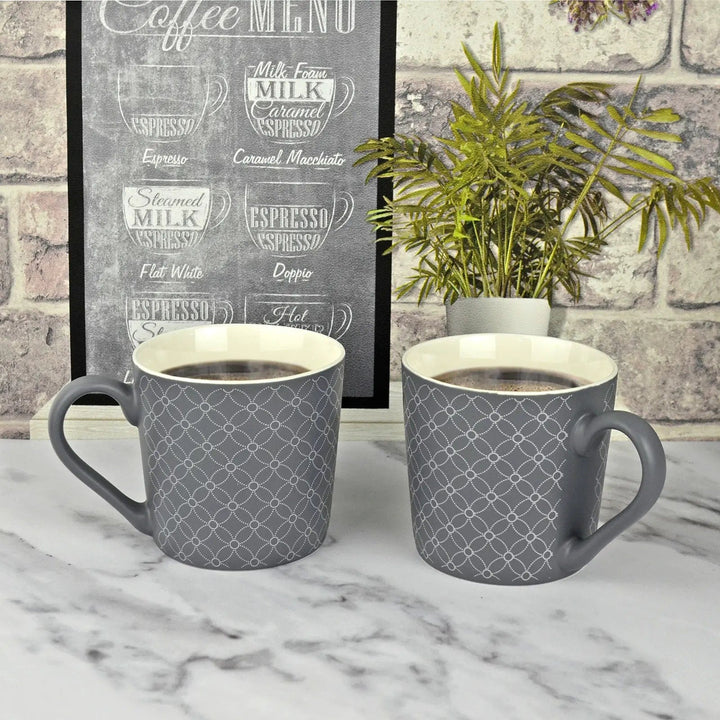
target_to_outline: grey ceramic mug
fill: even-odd
[[[325,538],[329,522],[337,447],[342,391],[344,347],[334,339],[309,331],[285,327],[233,324],[191,327],[159,335],[140,345],[133,353],[133,382],[129,385],[113,378],[95,375],[76,379],[59,391],[49,416],[49,437],[58,456],[73,473],[114,507],[140,531],[151,535],[162,551],[181,562],[200,567],[234,570],[271,567],[302,558],[318,548]],[[104,393],[118,401],[127,420],[138,427],[147,501],[134,502],[79,457],[68,444],[63,427],[66,412],[79,397],[92,393]],[[164,372],[181,365],[243,359],[296,364],[307,370],[278,379],[225,381],[181,378]]]
[[[432,567],[452,575],[478,582],[513,585],[543,583],[570,575],[586,564],[614,538],[645,514],[659,497],[666,477],[663,447],[651,426],[632,413],[613,410],[618,370],[612,358],[588,346],[551,337],[502,334],[476,334],[439,338],[411,347],[402,358],[403,396],[413,531],[418,552]],[[622,431],[633,442],[641,458],[642,476],[638,492],[628,507],[597,529],[610,429]],[[575,377],[580,383],[577,387],[549,390],[474,389],[436,379],[438,375],[470,368],[516,368]]]

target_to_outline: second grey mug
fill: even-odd
[[[316,550],[324,540],[329,522],[337,449],[343,377],[344,347],[334,339],[314,332],[292,328],[237,324],[197,326],[161,334],[139,345],[133,353],[133,382],[128,384],[100,375],[81,377],[64,386],[55,399],[49,416],[49,435],[57,456],[73,473],[126,517],[139,531],[151,535],[161,550],[172,558],[197,567],[233,570],[272,567],[301,558]],[[117,400],[128,422],[138,427],[147,500],[142,503],[130,499],[75,453],[66,439],[63,425],[66,412],[79,397],[102,392]],[[238,360],[289,363],[303,368],[294,374],[273,379],[231,380],[177,377],[165,371],[184,365]]]
[[[570,575],[590,561],[606,545],[646,513],[660,496],[665,477],[665,458],[662,446],[652,427],[634,413],[613,410],[617,379],[617,364],[606,354],[582,344],[545,336],[488,333],[445,337],[423,342],[409,349],[402,358],[403,396],[413,530],[419,556],[438,570],[469,580],[493,584],[522,585],[547,582]],[[641,459],[642,477],[637,495],[625,509],[598,528],[610,429],[620,430],[632,441]],[[470,369],[506,369],[504,374],[517,375],[518,370],[576,378],[576,387],[532,391],[500,386],[495,389],[465,387],[437,377]]]

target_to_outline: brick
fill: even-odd
[[[25,273],[25,295],[29,300],[57,300],[66,299],[69,295],[67,204],[67,193],[51,191],[26,193],[21,199],[20,206],[19,232]]]
[[[0,309],[0,419],[12,419],[18,416],[32,416],[49,400],[70,377],[69,340],[68,317],[48,315],[35,311]]]
[[[693,309],[720,304],[720,249],[717,241],[720,236],[720,217],[712,215],[701,229],[694,232],[693,244],[690,253],[686,248],[683,237],[673,237],[674,242],[669,241],[663,254],[662,262],[668,264],[668,284],[667,301],[669,305],[680,308]]]
[[[67,246],[59,246],[50,244],[38,238],[32,238],[24,240],[23,254],[25,258],[25,295],[28,300],[43,301],[63,300],[69,298],[69,282],[68,251]]]
[[[720,35],[720,17],[717,11],[717,0],[685,0],[682,25],[681,57],[684,65],[696,71],[703,73],[720,73],[720,48],[717,43]]]
[[[642,252],[638,252],[639,218],[633,218],[608,237],[608,243],[594,259],[581,263],[582,270],[590,275],[582,280],[581,297],[576,307],[624,309],[649,307],[653,304],[655,295],[657,259],[653,243],[649,242]],[[563,289],[555,293],[552,303],[556,306],[564,306],[573,305],[571,298]],[[621,212],[623,204],[611,197],[608,205],[612,215]]]
[[[501,26],[505,61],[510,68],[549,71],[633,72],[656,66],[668,56],[673,3],[667,2],[646,22],[637,22],[629,25],[614,18],[591,31],[574,32],[560,8],[551,9],[545,0],[405,0],[398,5],[398,64],[399,68],[424,66],[445,67],[466,65],[460,42],[466,43],[484,65],[491,58],[492,29],[496,20]]]
[[[32,2],[0,2],[0,57],[25,58],[39,58],[65,53],[65,8],[63,2]]]
[[[391,318],[391,344],[390,373],[392,381],[400,379],[402,356],[406,349],[425,340],[446,335],[446,323],[444,306],[424,304],[420,306],[409,303],[396,303],[392,305]]]
[[[11,269],[9,253],[9,237],[8,214],[7,204],[4,197],[0,195],[0,305],[6,303],[9,297],[12,283]]]
[[[0,439],[29,439],[29,420],[13,419],[15,420],[0,421]]]
[[[444,72],[435,74],[431,81],[427,81],[418,75],[408,75],[398,79],[396,86],[395,119],[396,132],[409,135],[417,135],[428,141],[434,136],[446,133],[451,113],[449,102],[452,99],[459,99],[463,91],[453,74]]]
[[[615,359],[619,368],[619,394],[630,409],[651,421],[717,421],[720,411],[720,322],[710,321],[659,320],[643,318],[629,319],[605,318],[567,311],[562,326],[562,336],[596,347]]]
[[[3,87],[3,100],[0,104],[0,177],[13,180],[61,179],[67,176],[65,97],[65,83],[64,68],[46,65],[31,67],[18,67],[7,73]]]
[[[68,245],[68,205],[67,192],[38,191],[25,193],[20,200],[19,232],[20,238],[35,237],[43,239],[48,245]]]
[[[720,103],[720,87],[679,85],[664,85],[656,87],[646,87],[639,99],[638,107],[648,106],[657,109],[663,107],[672,107],[683,119],[666,128],[680,135],[684,141],[680,144],[664,144],[656,149],[672,161],[678,174],[685,179],[689,179],[709,176],[717,182],[720,177],[720,118],[716,109]]]

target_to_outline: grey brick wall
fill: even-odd
[[[28,433],[28,420],[69,379],[68,285],[65,87],[65,19],[63,2],[0,2],[0,437],[25,437]]]
[[[720,22],[716,0],[661,0],[662,8],[647,22],[628,26],[616,20],[589,32],[575,33],[558,10],[551,10],[545,0],[399,0],[396,121],[399,132],[439,133],[447,121],[449,99],[459,95],[452,68],[464,64],[461,43],[466,42],[482,60],[489,56],[492,25],[501,21],[506,59],[529,91],[578,80],[612,81],[626,91],[642,73],[644,98],[652,105],[670,104],[684,116],[681,127],[686,142],[672,158],[686,174],[708,174],[720,181]],[[0,436],[26,436],[28,419],[69,378],[65,92],[64,81],[64,2],[0,2],[0,343]],[[720,218],[714,219],[696,237],[692,253],[687,253],[680,237],[672,237],[659,261],[652,246],[637,254],[633,228],[625,228],[589,269],[596,277],[588,280],[577,307],[559,297],[552,315],[551,333],[596,345],[615,356],[621,367],[621,397],[625,404],[653,421],[665,437],[720,437]],[[411,298],[392,303],[391,373],[397,379],[401,354],[410,344],[444,333],[444,309],[437,299],[418,306]],[[410,266],[406,257],[395,258],[392,283],[399,284]]]

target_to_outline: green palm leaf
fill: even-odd
[[[354,164],[366,169],[366,182],[387,177],[393,184],[393,197],[385,199],[383,207],[369,212],[366,218],[387,244],[385,252],[405,251],[414,257],[415,265],[406,281],[397,288],[398,298],[417,290],[419,303],[437,292],[445,301],[468,295],[546,297],[549,302],[560,287],[578,301],[589,264],[612,239],[614,232],[635,215],[640,215],[639,250],[646,245],[657,223],[659,253],[674,232],[681,232],[688,247],[692,244],[692,226],[700,227],[711,211],[720,213],[720,190],[710,178],[682,180],[662,149],[666,143],[677,144],[682,137],[661,127],[681,119],[671,108],[635,110],[639,80],[629,101],[621,106],[611,103],[614,87],[605,83],[571,83],[552,90],[535,102],[524,97],[519,83],[512,84],[503,60],[500,30],[494,26],[490,67],[484,68],[467,46],[462,46],[472,74],[455,71],[462,98],[450,102],[451,118],[447,134],[426,139],[402,134],[364,141],[355,149],[360,155]],[[637,191],[629,201],[624,197],[628,179]],[[620,201],[611,214],[608,199]]]

